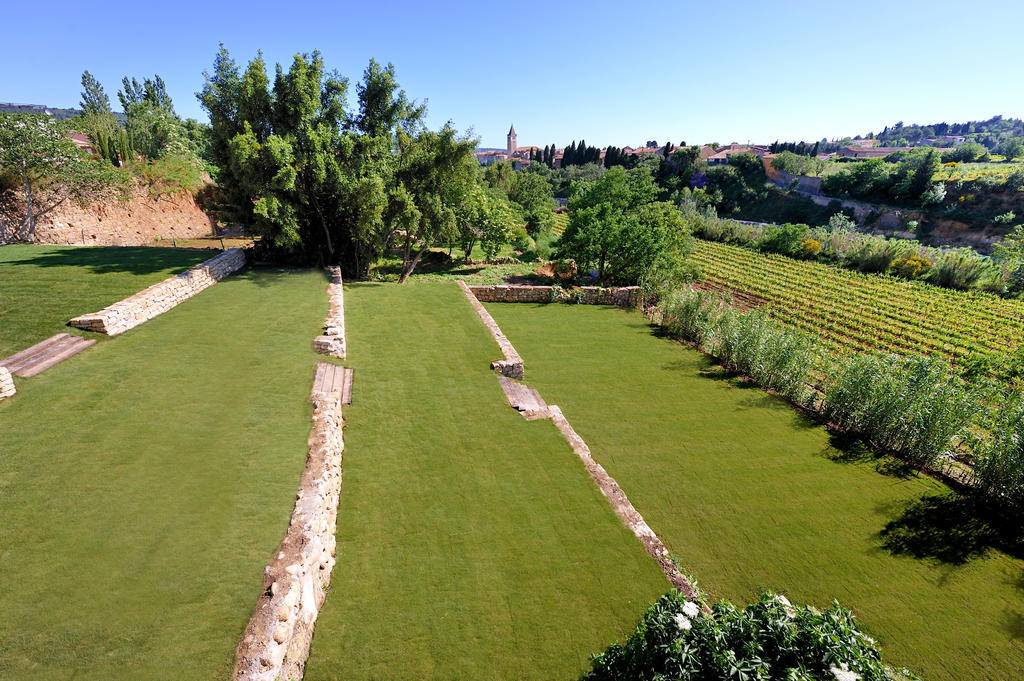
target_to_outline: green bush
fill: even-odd
[[[151,194],[155,197],[186,192],[194,194],[203,186],[204,182],[201,171],[193,161],[180,157],[173,156],[151,161],[132,164],[130,168],[135,176],[148,186]]]
[[[673,333],[704,347],[714,331],[714,324],[726,305],[726,301],[719,294],[698,290],[687,290],[672,295],[661,304],[662,324]]]
[[[762,386],[778,393],[797,403],[803,403],[806,391],[805,386],[816,356],[814,344],[808,335],[781,326],[759,311],[738,313],[729,307],[718,321],[714,346],[710,349],[726,369],[748,376]]]
[[[793,607],[784,596],[766,592],[754,603],[742,609],[724,601],[715,604],[707,614],[701,602],[689,601],[675,590],[662,597],[645,612],[631,636],[622,644],[613,644],[603,652],[592,657],[592,669],[581,677],[586,681],[883,681],[918,678],[906,670],[892,670],[884,666],[876,642],[858,628],[855,616],[837,603],[823,613],[810,606]]]
[[[828,383],[821,409],[823,417],[845,432],[860,437],[876,450],[893,453],[909,462],[934,467],[943,456],[952,452],[967,433],[974,419],[983,408],[983,403],[976,390],[951,373],[949,365],[942,360],[922,357],[855,355],[844,362],[841,373]]]
[[[992,414],[987,430],[992,435],[979,448],[975,463],[976,484],[983,497],[998,508],[1006,510],[1017,516],[1024,514],[1024,394],[1018,392],[1004,401],[1001,407]]]
[[[808,237],[810,228],[804,224],[785,224],[781,226],[772,225],[764,228],[763,234],[758,244],[758,249],[762,251],[794,256],[800,254],[801,250],[800,244]]]
[[[928,274],[928,280],[935,285],[954,289],[967,290],[986,277],[993,274],[993,265],[988,261],[980,257],[970,249],[962,248],[942,252],[937,256]]]

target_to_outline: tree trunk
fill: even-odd
[[[398,284],[403,284],[411,274],[424,254],[429,250],[429,245],[425,245],[416,255],[407,268],[403,268],[403,271]]]

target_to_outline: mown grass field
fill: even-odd
[[[327,310],[324,276],[319,272],[257,269],[229,277],[169,312],[19,384],[17,396],[0,403],[0,557],[6,582],[0,593],[0,679],[35,680],[220,680],[230,677],[235,649],[262,584],[262,570],[286,530],[305,455],[310,423],[309,393],[315,359],[310,346]],[[130,259],[120,274],[115,259],[105,257],[102,266],[127,289],[141,280],[139,261]],[[149,252],[146,270],[155,276],[171,265],[159,255],[177,256],[179,266],[188,264],[188,253]],[[37,263],[82,261],[59,249],[56,255],[42,255]],[[86,299],[85,308],[98,307],[96,297]],[[29,264],[16,265],[31,280]]]
[[[834,598],[856,611],[868,631],[879,640],[890,663],[910,666],[930,681],[956,681],[1018,678],[1024,666],[1024,562],[990,548],[987,532],[934,481],[879,472],[889,465],[865,458],[854,449],[839,449],[823,428],[804,419],[784,403],[747,384],[727,379],[699,353],[658,335],[638,313],[609,308],[560,305],[490,304],[486,306],[525,360],[527,382],[538,389],[549,403],[557,404],[647,521],[703,587],[716,596],[747,602],[761,589],[783,590],[793,601],[828,606]]]
[[[574,454],[549,421],[528,422],[509,407],[488,362],[501,356],[498,347],[455,284],[417,281],[405,285],[358,283],[345,286],[348,365],[355,368],[354,404],[346,408],[344,477],[338,520],[338,554],[328,598],[318,621],[305,680],[428,679],[575,679],[586,666],[589,655],[626,634],[648,603],[668,589],[668,582],[631,533],[623,527]]]
[[[819,337],[824,344],[836,352],[875,351],[943,356],[956,362],[972,355],[1013,351],[1024,342],[1024,303],[981,292],[962,292],[876,274],[862,274],[815,262],[799,261],[785,256],[759,253],[742,247],[696,239],[693,260],[699,266],[704,287],[750,294],[768,306],[771,316],[788,325]]]
[[[76,316],[96,311],[216,255],[208,251],[167,248],[33,246],[17,244],[0,247],[0,359],[10,355],[60,332],[79,333],[66,326],[67,321]]]

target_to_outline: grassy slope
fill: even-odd
[[[310,345],[327,309],[324,278],[317,272],[255,270],[231,277],[160,317],[20,384],[17,396],[0,404],[0,561],[6,578],[0,597],[0,679],[224,679],[230,675],[235,648],[261,586],[262,568],[284,533],[304,459],[311,412],[307,400],[315,360]]]
[[[916,500],[940,490],[931,480],[888,478],[868,463],[840,463],[825,430],[806,422],[783,403],[759,391],[722,378],[702,356],[671,341],[655,338],[640,315],[610,308],[490,304],[488,308],[526,361],[526,378],[551,403],[558,403],[593,451],[667,545],[715,596],[747,601],[761,588],[783,589],[795,601],[828,605],[834,597],[855,610],[885,648],[889,661],[914,667],[930,681],[1016,678],[1024,666],[1024,563],[993,551],[983,557],[967,555],[963,564],[896,556],[885,548],[879,533]],[[962,552],[974,538],[960,525],[948,534],[925,522],[913,536],[919,550]],[[914,515],[907,514],[908,529],[915,529]]]
[[[488,364],[500,355],[497,346],[454,283],[410,283],[406,285],[353,284],[346,287],[346,318],[350,366],[355,367],[354,404],[346,409],[344,478],[338,524],[338,559],[326,605],[319,618],[305,680],[342,679],[574,679],[585,666],[589,654],[626,633],[646,604],[668,588],[668,583],[631,534],[619,522],[574,455],[549,421],[527,422],[509,407]]]
[[[68,320],[78,315],[93,312],[216,255],[209,251],[163,248],[98,247],[94,248],[22,245],[0,246],[0,359],[60,332],[79,333],[65,326]]]

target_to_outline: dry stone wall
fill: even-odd
[[[12,396],[17,392],[10,372],[6,367],[0,366],[0,400],[3,400]]]
[[[42,217],[37,224],[34,242],[42,244],[101,246],[137,246],[150,244],[157,240],[188,239],[207,236],[216,231],[216,223],[199,207],[191,194],[184,192],[169,196],[153,197],[147,187],[139,185],[125,203],[111,202],[81,207],[69,201]]]
[[[274,557],[265,569],[263,591],[236,652],[235,681],[273,681],[302,678],[317,617],[325,599],[335,561],[337,512],[342,480],[343,424],[340,392],[313,392],[310,399],[313,404],[313,424],[308,443],[308,456],[288,530]]]
[[[633,307],[638,305],[640,298],[639,287],[604,288],[600,287],[581,287],[573,289],[559,289],[549,286],[490,285],[492,286],[467,286],[479,302],[537,303],[560,302],[573,302],[583,304],[610,305],[625,307]]]
[[[324,334],[315,338],[313,342],[314,349],[317,353],[344,359],[346,355],[346,348],[344,318],[343,283],[340,267],[329,267],[330,281],[328,286],[329,304],[329,310],[324,329]]]
[[[77,317],[68,322],[72,326],[113,336],[139,325],[165,312],[243,267],[245,263],[245,255],[241,249],[231,249],[187,271],[158,283],[126,299],[120,301],[98,312]]]
[[[490,331],[498,344],[504,356],[504,360],[498,360],[491,363],[491,368],[508,377],[519,379],[524,378],[524,362],[509,340],[505,336],[497,324],[481,303],[481,299],[477,298],[474,288],[502,288],[500,287],[470,287],[460,280],[458,284],[478,315]],[[529,287],[533,288],[544,288],[542,287]]]

